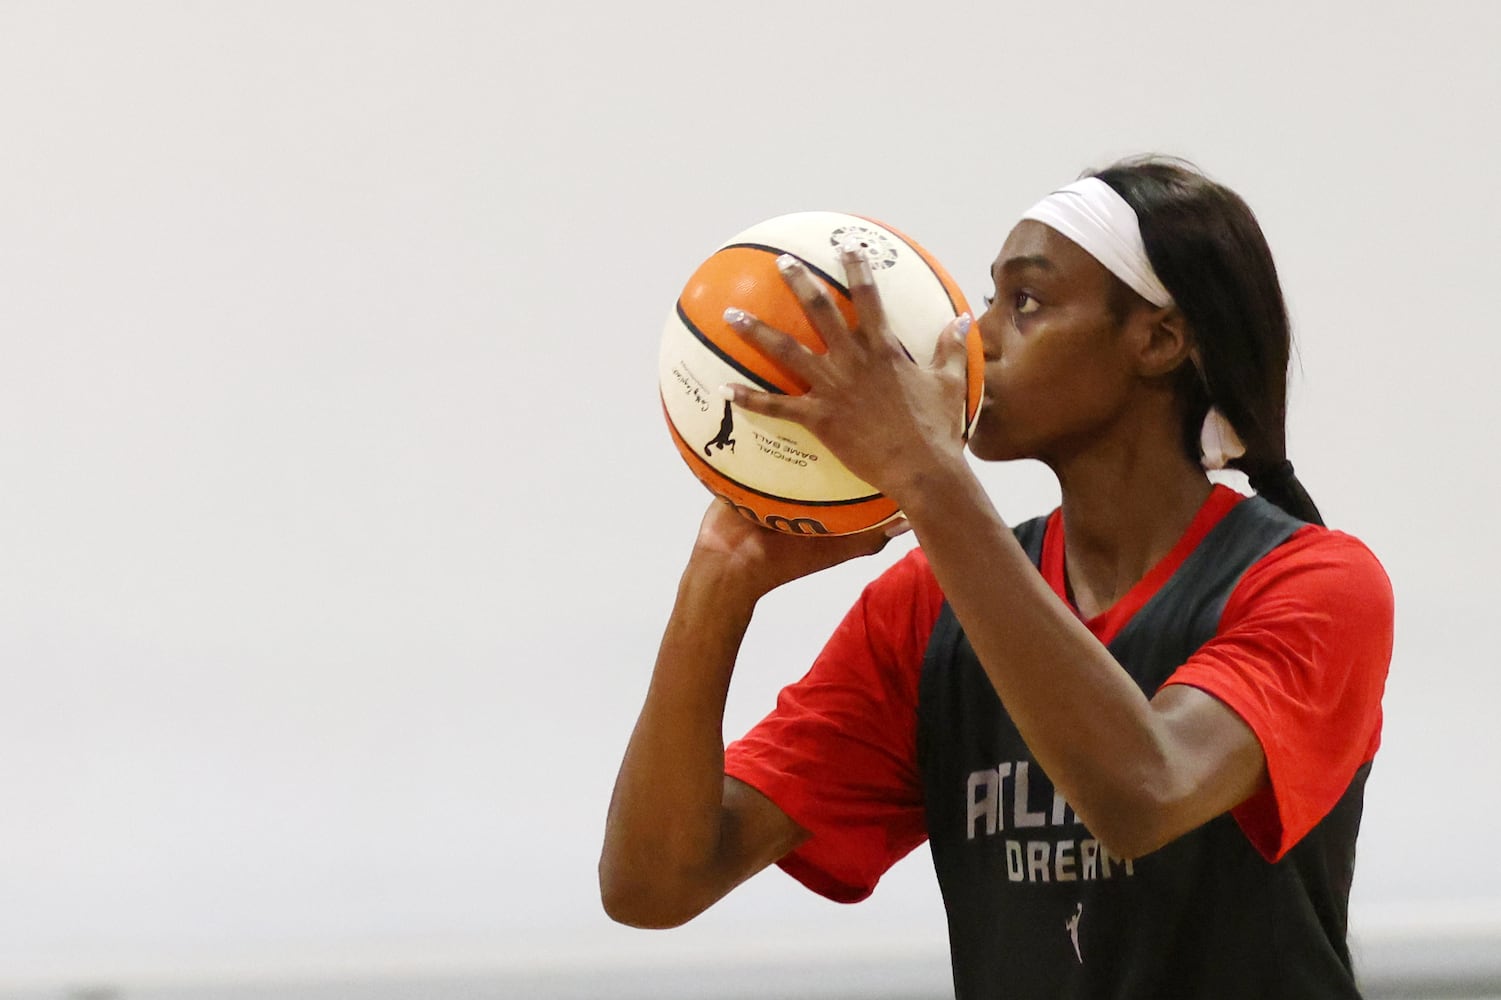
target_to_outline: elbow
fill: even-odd
[[[615,922],[638,929],[667,929],[683,925],[701,912],[703,907],[694,907],[684,893],[677,892],[663,879],[624,876],[602,860],[599,869],[599,881],[601,900],[605,913]]]
[[[1101,850],[1111,858],[1121,861],[1132,862],[1152,853],[1169,843],[1172,838],[1163,836],[1149,824],[1134,819],[1102,826],[1099,831],[1091,827]]]
[[[1125,861],[1135,861],[1160,849],[1188,831],[1177,826],[1177,818],[1182,814],[1178,806],[1180,799],[1169,789],[1144,783],[1101,809],[1093,816],[1081,817],[1103,851],[1113,858]]]
[[[601,897],[604,910],[611,920],[623,925],[639,929],[668,929],[684,925],[696,914],[687,910],[663,905],[651,898],[649,894],[602,888]]]

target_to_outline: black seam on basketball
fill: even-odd
[[[786,391],[767,381],[749,370],[729,355],[693,323],[686,314],[679,299],[676,305],[676,312],[684,327],[715,355],[742,376],[766,391],[777,394],[786,394]]]
[[[855,217],[878,225],[884,233],[897,240],[909,248],[914,255],[933,276],[949,301],[952,311],[957,315],[959,308],[947,286],[932,264],[923,255],[912,242],[875,220],[860,216]]]
[[[704,464],[729,483],[752,494],[771,500],[811,507],[830,507],[851,506],[884,498],[883,494],[877,493],[867,496],[842,500],[809,500],[768,493],[749,486],[734,479],[705,460]]]
[[[784,254],[792,256],[798,260],[806,267],[847,300],[851,298],[848,288],[829,274],[805,259],[787,250],[768,245],[755,243],[733,243],[720,248],[716,253],[731,249],[750,249],[773,254],[779,257]]]
[[[695,454],[690,454],[686,456],[710,469],[713,473],[732,485],[753,494],[771,500],[813,507],[829,507],[850,506],[884,498],[883,494],[878,493],[867,496],[843,500],[805,500],[768,493],[756,489],[734,479]],[[667,422],[671,435],[685,447],[689,447],[686,440],[670,418],[669,412]],[[665,397],[662,404],[666,412]]]

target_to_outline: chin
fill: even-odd
[[[1015,424],[1002,421],[995,410],[982,407],[967,444],[968,450],[977,459],[988,462],[1012,461],[1037,457],[1036,445],[1036,441],[1019,440],[1017,435],[1010,432],[1017,429]]]
[[[970,453],[981,461],[1005,461],[1025,457],[1007,441],[1004,436],[991,429],[987,430],[981,425],[977,425],[967,443]]]

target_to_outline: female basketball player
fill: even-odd
[[[804,423],[854,472],[899,502],[921,545],[870,585],[806,675],[751,733],[725,751],[720,730],[730,673],[757,600],[778,585],[881,547],[883,536],[811,540],[764,531],[719,505],[708,512],[683,577],[643,709],[617,780],[600,868],[605,907],[616,919],[643,927],[681,924],[773,861],[818,893],[847,902],[867,896],[884,870],[929,838],[948,916],[958,997],[1357,997],[1346,939],[1346,913],[1364,780],[1380,737],[1380,701],[1392,645],[1392,593],[1379,563],[1356,539],[1324,528],[1283,450],[1289,326],[1272,258],[1253,215],[1238,196],[1178,162],[1150,159],[1119,164],[1047,196],[1013,228],[991,267],[994,292],[978,321],[987,356],[985,398],[968,446],[981,459],[1039,458],[1059,476],[1062,508],[1012,530],[998,515],[963,457],[964,316],[955,321],[928,367],[910,361],[887,329],[867,265],[852,247],[843,256],[859,322],[852,330],[795,260],[783,272],[829,347],[822,355],[732,309],[731,324],[813,387],[800,398],[727,387],[735,406]],[[1227,460],[1250,475],[1254,499],[1210,483],[1204,468]]]

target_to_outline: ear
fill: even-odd
[[[1147,378],[1159,378],[1170,374],[1192,359],[1195,348],[1195,340],[1185,318],[1175,305],[1152,310],[1141,318],[1145,326],[1136,341],[1138,347],[1136,360],[1139,374]]]

